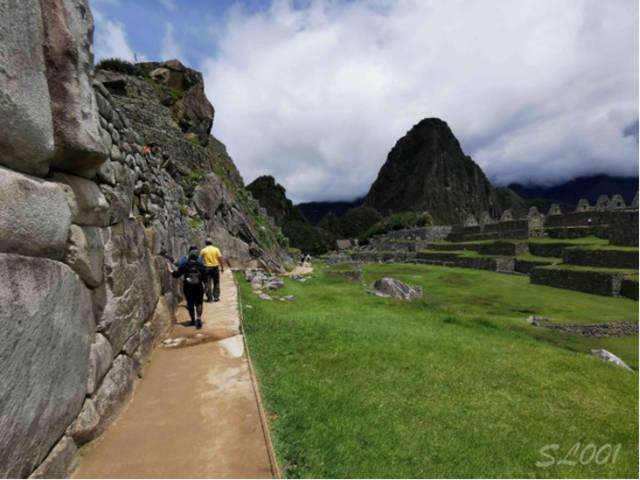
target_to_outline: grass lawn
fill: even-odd
[[[556,322],[602,322],[637,318],[638,302],[528,284],[529,278],[476,270],[420,265],[365,265],[366,283],[387,275],[424,287],[425,299],[408,304],[367,294],[362,284],[328,274],[328,270],[348,267],[316,267],[313,278],[303,284],[287,279],[285,288],[275,292],[277,296],[296,295],[292,302],[258,300],[240,274],[238,280],[243,305],[244,329],[270,417],[276,452],[286,477],[634,477],[638,476],[638,376],[588,355],[588,348],[603,347],[615,352],[637,370],[637,337],[592,340],[528,325],[524,319],[535,313]],[[614,461],[590,462],[591,444],[602,449],[604,460],[610,444],[619,451]]]

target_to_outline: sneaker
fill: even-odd
[[[217,302],[221,301],[220,300],[220,298],[216,298],[212,301]]]
[[[197,323],[193,320],[187,325],[191,326],[195,326],[196,324]]]
[[[196,329],[201,329],[203,324],[202,323],[201,319],[197,319],[196,324]]]

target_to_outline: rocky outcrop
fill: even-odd
[[[323,228],[311,225],[304,216],[299,208],[293,205],[286,195],[286,190],[271,176],[262,176],[255,179],[247,188],[266,211],[282,229],[289,241],[291,246],[300,250],[305,253],[322,254],[335,247],[335,235]]]
[[[365,204],[376,209],[384,215],[410,210],[419,211],[428,211],[437,224],[459,224],[471,213],[477,218],[486,210],[493,218],[497,218],[504,209],[511,207],[509,203],[518,198],[515,193],[502,191],[498,195],[478,165],[463,152],[459,143],[446,123],[438,118],[427,118],[415,125],[392,149],[365,199]]]
[[[293,221],[308,222],[303,214],[287,197],[285,188],[277,183],[273,176],[260,176],[246,187],[260,203],[260,205],[266,209],[268,213],[277,223],[281,225],[286,221]]]
[[[214,117],[214,109],[204,93],[204,81],[201,73],[186,67],[176,59],[163,62],[150,62],[138,64],[142,69],[147,72],[152,79],[158,83],[164,85],[170,89],[167,95],[162,98],[162,104],[170,108],[174,119],[184,133],[188,135],[194,135],[203,147],[208,144]]]
[[[196,242],[202,243],[206,237],[212,237],[227,259],[238,265],[248,266],[253,263],[271,270],[277,270],[288,259],[285,252],[286,240],[280,230],[252,196],[245,189],[241,178],[222,144],[215,138],[209,136],[205,147],[178,126],[171,105],[167,106],[166,99],[175,94],[175,89],[181,85],[192,93],[203,89],[202,76],[186,68],[187,79],[177,81],[156,76],[140,77],[99,70],[96,77],[105,79],[105,85],[98,85],[97,95],[102,127],[109,132],[113,142],[111,160],[101,168],[97,178],[103,183],[100,188],[110,204],[111,224],[119,221],[129,215],[130,210],[139,211],[148,226],[175,205],[176,209],[163,219],[162,224],[174,216],[184,218],[188,233]],[[150,150],[151,160],[135,147],[144,141]],[[148,64],[137,64],[144,71],[153,72]],[[164,235],[168,242],[177,235]],[[208,120],[213,121],[212,109]]]

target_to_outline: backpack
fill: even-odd
[[[188,260],[185,269],[185,282],[190,285],[198,285],[202,283],[201,270],[202,264],[196,260]]]

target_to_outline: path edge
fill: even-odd
[[[242,299],[239,286],[233,269],[231,273],[236,289],[237,304],[243,342],[247,358],[252,384],[254,394],[258,408],[261,426],[267,449],[272,475],[274,479],[279,479],[283,478],[280,469],[272,440],[270,425],[263,402],[259,383],[258,382],[246,336],[244,332],[244,317]]]

